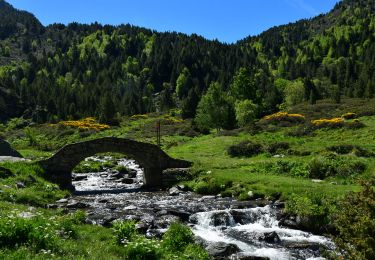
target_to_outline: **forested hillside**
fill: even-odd
[[[95,116],[109,122],[117,115],[139,114],[178,107],[182,109],[182,117],[195,117],[198,104],[198,112],[212,110],[217,113],[216,107],[226,110],[219,122],[198,115],[198,121],[205,121],[208,126],[230,128],[279,109],[285,109],[307,99],[313,104],[319,99],[332,98],[333,102],[339,102],[343,96],[366,98],[373,97],[375,89],[375,2],[371,0],[345,0],[336,5],[330,13],[308,20],[273,28],[255,37],[250,37],[233,44],[224,44],[218,41],[209,41],[197,35],[190,36],[175,32],[161,33],[130,25],[112,26],[96,24],[87,25],[74,23],[68,25],[56,24],[45,27],[32,15],[15,9],[5,2],[0,0],[0,122],[15,117],[23,116],[38,122],[57,121],[63,119]],[[243,115],[242,111],[249,111],[253,114]],[[217,95],[212,100],[209,95]]]

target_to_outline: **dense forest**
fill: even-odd
[[[194,118],[202,125],[218,128],[229,128],[246,123],[265,114],[305,101],[314,104],[317,100],[327,98],[339,103],[342,97],[372,98],[375,92],[375,2],[371,0],[344,0],[336,5],[331,12],[308,20],[303,20],[283,26],[275,27],[255,37],[249,37],[234,44],[225,44],[218,41],[211,41],[197,35],[189,35],[173,32],[162,33],[130,25],[111,26],[95,23],[90,25],[73,23],[67,25],[55,24],[44,27],[32,14],[17,10],[4,1],[0,0],[0,121],[6,121],[11,118],[22,116],[39,123],[91,116],[96,116],[108,122],[121,115],[130,115],[179,108],[184,118]]]

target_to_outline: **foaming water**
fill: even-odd
[[[133,171],[132,177],[133,183],[124,183],[123,176],[119,177],[115,171],[109,169],[104,172],[96,173],[88,173],[85,179],[73,182],[79,195],[74,196],[72,200],[81,202],[89,205],[88,212],[88,217],[92,224],[104,225],[109,221],[120,219],[135,219],[142,223],[148,224],[147,235],[162,234],[166,231],[169,224],[178,220],[182,221],[191,226],[195,235],[203,240],[206,245],[218,242],[237,245],[241,252],[227,258],[234,259],[246,256],[266,257],[270,259],[321,259],[324,250],[334,250],[334,244],[327,238],[299,230],[291,229],[280,226],[276,216],[277,210],[271,206],[256,207],[250,202],[246,204],[239,202],[232,198],[222,198],[218,196],[200,196],[191,192],[182,192],[176,196],[172,196],[166,191],[151,192],[140,189],[143,183],[143,171],[134,160],[120,159],[117,164],[124,166]],[[86,159],[104,162],[112,158],[102,158],[93,157]],[[274,237],[270,240],[266,240],[270,233]]]
[[[307,232],[280,227],[275,215],[276,211],[269,206],[260,207],[245,209],[230,209],[196,213],[191,217],[197,221],[196,225],[192,228],[195,235],[200,237],[207,241],[216,242],[223,242],[237,245],[241,250],[242,255],[265,257],[272,259],[312,259],[319,256],[320,252],[319,247],[329,250],[334,250],[334,244],[328,238],[321,236],[317,236]],[[276,243],[265,241],[265,235],[273,233],[274,231],[280,241]]]

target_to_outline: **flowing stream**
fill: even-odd
[[[190,226],[197,237],[197,241],[205,247],[213,254],[219,255],[224,259],[321,259],[325,251],[334,249],[334,245],[328,238],[301,231],[280,226],[276,216],[280,211],[274,204],[266,205],[254,202],[239,202],[232,198],[222,198],[218,196],[201,196],[188,191],[183,191],[183,187],[167,191],[146,191],[141,189],[142,183],[142,170],[133,160],[121,159],[117,163],[129,168],[130,172],[124,176],[110,169],[100,173],[74,174],[73,184],[76,188],[76,194],[69,199],[57,201],[56,206],[66,208],[73,211],[79,208],[83,208],[88,212],[88,223],[110,226],[113,221],[131,219],[138,221],[137,228],[148,237],[161,237],[171,223],[181,221]],[[107,161],[110,157],[91,157],[86,160]],[[260,258],[246,258],[250,256]]]

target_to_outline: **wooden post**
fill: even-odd
[[[160,148],[161,144],[161,129],[160,120],[158,120],[157,123],[156,127],[157,139],[157,144]]]

